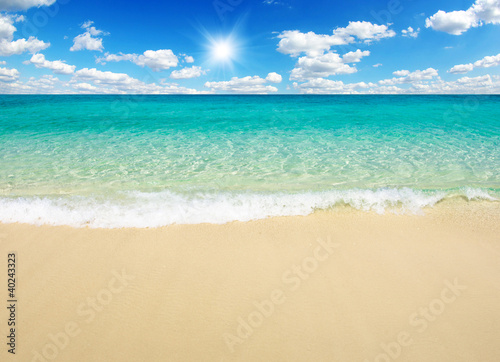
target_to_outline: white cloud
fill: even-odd
[[[431,27],[435,30],[446,32],[450,34],[456,35],[460,35],[471,27],[477,26],[476,17],[471,13],[467,11],[455,11],[447,13],[443,11],[439,10],[438,12],[429,18],[426,19],[426,26],[427,28]]]
[[[84,68],[75,72],[75,78],[79,80],[86,81],[91,81],[97,84],[114,85],[130,85],[135,79],[124,73],[115,73],[108,71],[100,71],[94,68],[90,69],[88,68]]]
[[[378,64],[374,64],[373,67],[377,68],[383,66],[383,64],[381,63],[376,63]]]
[[[100,63],[124,61],[130,61],[142,67],[146,66],[150,67],[154,71],[159,71],[178,66],[179,58],[169,49],[161,49],[156,51],[150,50],[145,51],[142,55],[132,54],[125,54],[121,53],[117,54],[112,54],[106,53],[104,57],[97,58],[96,62]]]
[[[0,61],[0,65],[6,65],[6,61]]]
[[[461,65],[456,65],[449,70],[449,73],[456,74],[463,74],[471,71],[474,69],[474,65],[472,64],[459,64]]]
[[[0,68],[0,82],[12,82],[18,79],[19,77],[19,72],[17,69],[11,68],[13,69],[7,68]]]
[[[70,82],[63,82],[52,75],[45,75],[39,78],[32,77],[26,82],[22,82],[18,80],[6,82],[0,82],[0,93],[11,94],[187,94],[210,93],[206,91],[201,92],[193,89],[182,87],[176,84],[165,84],[159,85],[155,83],[147,83],[140,81],[125,74],[98,71],[94,69],[84,69],[75,73]]]
[[[44,54],[34,54],[30,60],[23,63],[26,64],[32,64],[39,68],[44,68],[51,69],[54,73],[59,74],[72,74],[75,70],[76,66],[68,64],[61,60],[51,61],[46,60]]]
[[[184,58],[185,62],[188,63],[194,63],[194,58],[191,56],[186,55]]]
[[[202,75],[206,74],[206,70],[202,70],[202,68],[198,66],[191,66],[193,67],[188,67],[173,71],[170,76],[170,78],[175,79],[187,79],[199,77]]]
[[[456,65],[449,70],[449,73],[457,74],[461,74],[469,72],[476,68],[487,68],[500,65],[500,53],[494,56],[487,56],[482,59],[477,61],[473,63]]]
[[[266,80],[272,83],[281,83],[282,81],[282,76],[279,74],[275,72],[272,72],[267,75]]]
[[[50,46],[50,43],[46,43],[32,36],[27,39],[18,39],[14,41],[14,33],[18,30],[13,24],[17,22],[24,21],[24,17],[22,16],[9,15],[5,14],[0,14],[0,56],[8,56],[20,54],[27,52],[34,53],[44,49]]]
[[[11,11],[26,10],[32,7],[50,6],[57,1],[55,0],[0,0],[0,11]]]
[[[446,94],[498,94],[500,91],[500,80],[496,78],[492,78],[490,75],[481,76],[472,78],[466,77],[461,78],[456,81],[446,82],[440,80],[426,84],[413,85],[408,91],[413,93]]]
[[[394,75],[398,77],[402,77],[407,75],[411,73],[410,72],[409,70],[400,70],[393,72],[393,76]]]
[[[478,27],[484,24],[500,24],[500,0],[477,0],[469,9],[447,12],[440,10],[431,17],[426,19],[426,27],[430,27],[436,30],[446,32],[455,35],[459,35],[466,31],[472,27]]]
[[[122,53],[116,54],[104,53],[106,54],[102,57],[97,58],[96,61],[98,63],[104,64],[107,62],[131,61],[133,61],[139,56],[136,54],[124,54]]]
[[[280,39],[277,50],[282,53],[297,57],[302,53],[312,56],[319,55],[328,50],[333,46],[344,45],[360,41],[367,43],[372,41],[395,36],[397,34],[392,30],[388,29],[387,25],[376,25],[362,20],[357,22],[349,22],[348,26],[344,28],[336,28],[332,35],[318,34],[313,32],[303,33],[297,30],[287,30],[280,33],[277,37]]]
[[[343,55],[342,59],[344,63],[351,63],[360,62],[362,57],[368,56],[370,55],[370,51],[362,51],[358,49],[359,50],[349,52]]]
[[[249,76],[241,78],[233,77],[230,81],[210,82],[206,82],[204,86],[210,88],[214,91],[219,91],[235,93],[257,94],[261,94],[273,92],[277,92],[278,90],[275,86],[265,85],[268,80],[273,78],[276,79],[276,77],[273,73],[269,73],[265,80],[258,76]]]
[[[100,36],[109,35],[101,30],[99,30],[92,26],[93,21],[88,20],[80,27],[86,30],[83,34],[76,36],[73,41],[73,45],[70,49],[70,51],[76,51],[85,50],[98,51],[102,52],[104,48],[102,43],[103,41],[102,37],[98,37]]]
[[[178,59],[170,49],[162,49],[157,51],[149,50],[145,51],[143,55],[138,56],[134,63],[142,67],[146,66],[150,67],[154,71],[158,71],[172,67],[176,67],[178,63]]]
[[[198,90],[178,86],[177,84],[160,85],[153,83],[146,83],[130,76],[124,73],[116,73],[108,71],[100,71],[94,68],[91,69],[85,68],[75,72],[71,83],[77,90],[85,92],[98,93],[129,94],[187,94],[206,93],[196,91]]]
[[[358,38],[358,39],[368,43],[375,40],[379,40],[385,38],[393,37],[397,34],[392,30],[388,29],[388,26],[384,25],[379,25],[373,24],[369,22],[363,21],[358,21],[356,22],[349,22],[348,26],[344,28],[338,28],[334,30],[333,34],[347,38],[345,39],[350,39],[352,35]]]
[[[418,37],[419,31],[420,33],[420,28],[416,29],[416,30],[411,27],[411,26],[407,28],[409,29],[403,29],[402,31],[402,35],[405,37],[411,37],[415,38]]]
[[[309,79],[327,77],[333,75],[354,73],[358,70],[354,67],[352,67],[345,63],[343,61],[339,54],[330,52],[319,56],[305,56],[299,58],[295,68],[291,71],[290,80],[296,80],[303,81]]]
[[[295,80],[302,81],[317,78],[325,78],[332,75],[349,74],[357,72],[356,67],[347,65],[347,63],[359,62],[361,58],[370,54],[370,51],[362,51],[358,49],[358,51],[346,53],[343,57],[336,53],[330,52],[317,56],[312,56],[310,55],[299,58],[297,63],[290,76],[290,80]]]
[[[332,35],[327,35],[315,34],[314,32],[302,33],[296,29],[292,31],[285,31],[277,35],[280,39],[277,50],[282,53],[294,56],[299,56],[302,52],[311,55],[316,55],[328,50],[335,45],[342,45],[347,44],[346,39]]]
[[[384,85],[391,85],[407,83],[411,83],[420,82],[425,80],[429,80],[435,77],[438,77],[438,71],[432,68],[429,68],[425,70],[417,70],[413,72],[409,72],[408,70],[400,70],[393,73],[397,78],[387,79],[379,81],[379,84]]]
[[[46,43],[33,37],[29,37],[28,39],[19,39],[15,41],[10,42],[5,40],[0,40],[0,56],[9,56],[14,55],[21,54],[25,52],[35,53],[39,51],[43,50],[50,46],[50,43]]]
[[[500,76],[495,76],[486,75],[473,78],[465,77],[461,78],[456,81],[446,82],[438,78],[435,78],[406,85],[383,85],[379,84],[362,82],[358,83],[348,83],[320,78],[314,79],[302,84],[294,83],[293,87],[301,93],[312,94],[496,94],[500,93]]]
[[[98,88],[88,83],[75,83],[71,85],[73,89],[80,91],[87,92],[97,92],[98,90]]]
[[[298,90],[302,93],[309,94],[345,94],[358,93],[359,90],[366,89],[375,86],[373,83],[368,83],[362,82],[356,83],[346,84],[341,81],[337,81],[321,78],[317,78],[301,84],[294,83],[294,88]]]
[[[11,40],[13,39],[13,35],[17,29],[16,28],[13,24],[19,21],[16,17],[12,16],[13,15],[0,14],[0,39],[4,39]]]
[[[486,68],[500,65],[500,53],[495,56],[487,56],[482,59],[477,61],[474,63],[474,67],[479,68]]]

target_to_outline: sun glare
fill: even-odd
[[[214,58],[220,61],[226,61],[232,58],[232,48],[228,41],[220,41],[213,44],[213,50],[212,48]]]
[[[223,33],[219,32],[214,34],[207,31],[204,27],[200,26],[199,31],[205,39],[206,41],[203,45],[205,52],[204,62],[203,66],[206,68],[211,69],[212,74],[222,73],[224,78],[227,71],[233,73],[235,64],[241,64],[244,51],[245,42],[238,34],[238,24],[231,30],[233,31]]]

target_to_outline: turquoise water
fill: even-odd
[[[278,215],[304,215],[316,210],[348,204],[356,208],[381,212],[389,208],[401,211],[418,212],[444,198],[491,199],[500,198],[500,96],[275,96],[0,96],[0,221],[96,227],[157,226],[179,223],[243,221]]]

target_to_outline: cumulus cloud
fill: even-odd
[[[381,63],[377,63],[372,66],[375,68],[377,68],[383,66],[383,64]]]
[[[17,69],[11,68],[0,68],[0,82],[12,82],[18,79],[19,77],[19,72]]]
[[[389,29],[387,25],[378,25],[363,21],[349,22],[348,26],[343,28],[341,27],[335,29],[332,35],[321,34],[317,34],[313,32],[303,33],[297,30],[287,30],[280,33],[277,37],[280,39],[277,50],[282,53],[297,57],[302,53],[312,56],[318,55],[329,50],[333,46],[344,45],[353,43],[357,41],[362,41],[367,43],[385,38],[392,37],[396,35],[394,31]]]
[[[36,66],[34,67],[40,68],[44,68],[51,69],[54,73],[59,74],[72,74],[75,70],[76,66],[67,64],[66,62],[59,60],[54,61],[50,61],[46,60],[44,54],[34,54],[30,60],[23,62],[25,64],[32,64]]]
[[[234,93],[257,94],[262,94],[266,93],[277,92],[278,90],[275,86],[266,85],[265,83],[272,80],[277,80],[279,75],[276,73],[269,73],[265,79],[258,76],[249,76],[241,78],[233,77],[230,81],[210,82],[206,82],[204,86],[210,88],[214,91],[220,91]]]
[[[272,72],[267,75],[266,80],[272,83],[281,83],[282,79],[282,76],[279,74],[275,72]]]
[[[27,39],[19,39],[15,41],[10,42],[5,40],[0,40],[0,56],[9,56],[14,55],[21,54],[25,52],[35,53],[39,51],[43,50],[50,46],[50,43],[46,43],[34,37],[30,37]]]
[[[370,51],[361,51],[359,48],[358,50],[349,52],[343,55],[342,60],[345,63],[351,63],[360,62],[362,57],[368,56],[370,55]]]
[[[32,7],[50,6],[57,1],[55,0],[0,0],[0,11],[11,11],[26,10]]]
[[[342,45],[347,44],[346,39],[332,35],[315,34],[314,32],[302,33],[297,30],[287,31],[289,30],[281,32],[278,36],[280,39],[277,50],[282,53],[294,56],[298,56],[302,53],[313,55],[316,55],[328,50],[335,45]]]
[[[388,85],[361,82],[359,83],[344,83],[341,81],[337,81],[319,78],[311,80],[305,83],[294,83],[293,87],[301,93],[310,94],[496,94],[500,92],[500,76],[495,76],[486,75],[478,77],[470,78],[466,76],[455,81],[446,82],[438,78],[435,78],[408,84]]]
[[[410,72],[409,70],[400,70],[393,72],[393,76],[394,75],[398,77],[402,77],[407,75],[411,73]]]
[[[359,90],[366,89],[375,86],[373,83],[368,83],[363,82],[347,84],[341,81],[337,81],[321,78],[318,78],[307,81],[309,82],[299,84],[294,82],[294,88],[305,94],[345,94],[358,93]]]
[[[170,78],[175,79],[187,79],[199,77],[202,75],[206,74],[206,70],[202,70],[202,68],[198,66],[191,66],[193,67],[188,67],[173,71],[170,76]]]
[[[130,76],[124,73],[116,73],[108,71],[100,71],[94,68],[85,68],[75,72],[72,80],[70,83],[72,87],[80,92],[91,93],[129,94],[190,94],[205,93],[189,88],[181,87],[176,84],[159,85],[155,83],[146,83]]]
[[[154,71],[159,71],[178,66],[179,58],[169,49],[161,49],[159,50],[146,50],[142,55],[132,54],[125,54],[121,53],[117,54],[112,54],[106,53],[104,57],[97,58],[96,62],[100,63],[111,62],[128,61],[132,62],[142,67],[147,66]]]
[[[5,14],[0,14],[0,39],[5,39],[12,40],[14,34],[17,29],[16,28],[13,24],[16,22],[22,21],[22,18],[20,19],[14,16]]]
[[[307,55],[299,58],[297,63],[290,76],[290,80],[295,80],[302,81],[315,78],[324,78],[333,75],[357,73],[356,67],[348,65],[347,63],[352,63],[359,62],[361,58],[370,54],[370,51],[362,51],[358,49],[354,52],[346,53],[342,58],[338,53],[330,52],[316,56]]]
[[[486,68],[500,65],[500,53],[495,56],[487,56],[482,59],[477,61],[474,63],[474,67],[479,68]]]
[[[456,65],[449,70],[449,73],[457,74],[461,74],[469,72],[476,68],[487,68],[496,66],[500,65],[500,53],[494,56],[487,56],[473,63]]]
[[[85,32],[75,37],[73,41],[73,45],[70,49],[70,51],[76,51],[85,50],[98,51],[102,52],[104,48],[102,36],[109,34],[101,31],[92,26],[93,21],[88,20],[80,27],[85,30]]]
[[[346,39],[350,40],[353,36],[368,43],[375,40],[379,40],[385,38],[393,37],[397,34],[392,30],[388,29],[388,25],[379,25],[364,21],[358,21],[356,22],[349,22],[348,26],[344,28],[338,28],[334,30],[333,34],[335,35],[344,37]]]
[[[425,70],[417,70],[413,72],[406,70],[400,70],[393,73],[396,77],[391,79],[387,79],[379,81],[379,84],[384,85],[391,85],[407,83],[421,82],[421,81],[433,79],[434,77],[438,77],[438,71],[432,68],[429,68]]]
[[[456,65],[449,70],[449,73],[456,74],[463,74],[471,71],[474,69],[474,65],[472,64],[459,64],[461,65]]]
[[[0,14],[0,56],[8,56],[20,54],[26,52],[35,53],[50,46],[50,43],[46,43],[32,36],[27,39],[23,38],[14,41],[14,34],[18,29],[13,25],[17,22],[24,21],[24,17],[20,16],[4,14]]]
[[[45,75],[39,78],[32,77],[26,82],[19,81],[19,73],[14,69],[0,68],[0,93],[31,94],[43,93],[72,94],[78,93],[91,94],[184,94],[211,93],[207,91],[200,92],[194,89],[185,88],[173,83],[147,83],[140,81],[125,74],[99,71],[95,69],[84,69],[75,73],[70,82],[63,82],[52,75]],[[293,88],[300,93],[321,94],[496,94],[500,93],[500,76],[494,75],[485,75],[476,77],[463,77],[455,81],[446,82],[438,77],[417,77],[415,82],[386,85],[371,82],[345,83],[341,81],[318,78],[313,79],[301,84],[293,83]],[[218,90],[239,93],[259,93],[276,92],[275,88],[265,84],[267,78],[271,79],[273,76],[268,75],[265,79],[257,77],[234,78],[228,82],[208,82],[206,86],[214,85],[213,91]],[[244,92],[245,88],[249,92]]]
[[[185,55],[184,59],[186,63],[194,63],[194,58],[191,56]]]
[[[56,77],[52,75],[43,75],[41,78],[30,77],[28,81],[24,82],[17,80],[13,82],[7,83],[0,83],[0,93],[13,94],[59,94],[68,93],[67,88],[67,84],[62,82]]]
[[[79,80],[86,81],[91,81],[97,84],[114,85],[128,85],[132,83],[135,79],[124,73],[116,73],[108,71],[100,71],[94,68],[90,69],[88,68],[84,68],[75,72],[75,78]]]
[[[434,30],[446,32],[453,35],[459,35],[466,31],[472,27],[478,27],[484,24],[500,24],[500,0],[477,0],[469,9],[447,12],[440,10],[430,17],[426,19],[426,27],[432,27]]]
[[[402,31],[402,35],[405,37],[411,37],[415,38],[418,37],[419,31],[420,33],[420,28],[416,29],[416,30],[411,27],[406,28],[408,29],[403,29]]]

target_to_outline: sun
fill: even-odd
[[[233,55],[233,48],[228,40],[220,40],[222,41],[217,41],[212,44],[212,53],[214,58],[219,61],[230,61]]]
[[[203,62],[205,67],[211,69],[212,73],[213,74],[221,72],[225,75],[226,72],[234,72],[235,66],[237,64],[242,65],[242,55],[245,51],[246,47],[246,41],[238,35],[238,26],[237,25],[229,32],[222,33],[220,32],[215,34],[210,32],[202,26],[200,26],[199,31],[202,36],[206,40],[203,45],[204,51]]]

